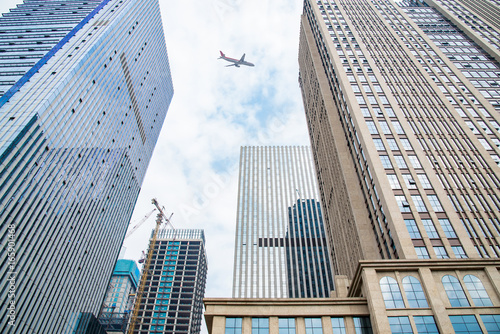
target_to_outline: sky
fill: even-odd
[[[200,228],[205,230],[208,270],[206,297],[231,297],[237,200],[239,153],[241,146],[288,145],[309,145],[305,116],[298,81],[298,46],[302,0],[219,0],[187,1],[159,0],[174,87],[174,95],[144,181],[130,224],[134,226],[154,208],[150,200],[155,197],[168,214],[174,213],[171,220],[175,228]],[[155,213],[124,242],[124,258],[138,260],[146,249],[151,232],[155,225]],[[255,67],[225,67],[228,63],[218,58],[220,49],[229,57],[240,58],[245,52],[247,61],[254,63]],[[2,13],[22,1],[16,0],[0,0],[0,9]]]

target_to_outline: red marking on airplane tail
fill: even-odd
[[[225,57],[224,53],[221,51],[220,50],[221,57]]]

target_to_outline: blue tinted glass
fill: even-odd
[[[355,327],[355,333],[358,334],[372,334],[371,322],[370,321],[369,317],[353,317],[353,319]]]
[[[439,334],[439,330],[438,330],[433,316],[414,316],[413,318],[415,323],[418,334]]]
[[[449,299],[450,303],[452,307],[457,307],[470,306],[468,301],[458,279],[454,277],[449,275],[445,275],[442,279],[442,283]]]
[[[491,306],[493,305],[487,293],[487,292],[479,278],[473,275],[466,275],[463,280],[468,291],[473,301],[475,306]]]
[[[413,333],[410,323],[409,318],[406,316],[402,316],[400,317],[388,317],[389,322],[392,334],[402,334]]]
[[[386,308],[404,308],[403,298],[402,297],[397,281],[393,278],[387,276],[380,279],[380,285],[382,293]]]
[[[454,316],[449,316],[456,334],[482,334],[482,332],[475,316],[473,315],[456,315]]]
[[[331,319],[333,331],[333,334],[345,334],[346,332],[345,327],[344,318],[338,317],[332,317]]]
[[[488,334],[499,333],[500,333],[500,315],[481,315],[481,318],[486,329]]]
[[[406,294],[408,301],[410,307],[418,308],[423,307],[428,307],[428,302],[427,304],[426,298],[419,280],[412,276],[407,276],[402,280],[403,284],[403,288]]]

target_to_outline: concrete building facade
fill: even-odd
[[[72,333],[81,315],[90,314],[97,318],[149,162],[173,94],[173,90],[158,1],[154,0],[75,0],[55,1],[28,0],[0,18],[0,237],[1,243],[0,276],[11,279],[0,280],[0,333]]]

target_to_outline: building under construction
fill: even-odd
[[[137,298],[138,306],[137,316],[132,316],[129,332],[136,334],[157,333],[196,334],[200,333],[203,308],[203,299],[205,290],[207,271],[207,260],[205,246],[204,229],[172,229],[162,228],[157,231],[155,239],[153,230],[150,246],[154,248],[149,261],[145,262],[141,280],[146,280],[141,296]]]

